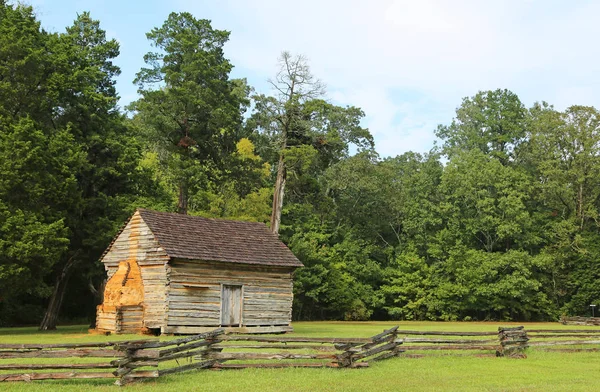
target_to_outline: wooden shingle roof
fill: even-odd
[[[154,235],[160,246],[164,248],[170,258],[175,258],[262,265],[292,267],[302,267],[303,265],[277,236],[269,231],[265,224],[261,223],[214,219],[171,213],[158,212],[139,208],[139,213]]]

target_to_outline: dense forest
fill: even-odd
[[[60,33],[45,32],[31,7],[0,2],[0,326],[40,324],[42,329],[53,329],[57,323],[93,319],[105,276],[98,259],[120,227],[137,207],[212,217],[266,222],[306,266],[295,273],[294,319],[302,320],[334,319],[339,320],[397,319],[406,320],[554,320],[562,314],[585,315],[600,298],[600,111],[590,106],[572,106],[561,112],[541,100],[528,109],[513,92],[502,89],[478,92],[458,103],[455,117],[435,130],[439,143],[427,154],[409,152],[396,157],[379,158],[360,107],[334,105],[328,98],[324,83],[311,74],[308,59],[284,51],[279,59],[280,71],[272,77],[270,94],[258,94],[245,80],[230,77],[233,66],[223,50],[230,33],[212,28],[211,23],[187,13],[174,13],[146,35],[154,50],[143,57],[145,65],[136,75],[139,98],[126,107],[119,107],[115,81],[119,46],[88,13],[78,14],[73,24]]]

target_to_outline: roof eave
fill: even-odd
[[[290,265],[292,264],[280,264],[256,262],[246,262],[227,260],[211,260],[201,259],[185,256],[173,254],[168,256],[170,257],[169,261],[174,259],[179,260],[194,261],[210,263],[220,263],[236,265],[241,265],[263,267],[272,267],[294,269],[300,268],[305,266],[298,260],[298,264]]]

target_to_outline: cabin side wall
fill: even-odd
[[[102,259],[109,280],[116,271],[120,262],[127,260],[133,257],[139,266],[143,285],[143,327],[148,328],[162,328],[165,324],[166,296],[167,275],[166,266],[169,258],[164,249],[159,246],[152,233],[137,211],[126,226],[112,244],[109,250]],[[132,243],[136,244],[132,250]],[[137,236],[137,241],[132,240]]]
[[[196,333],[221,326],[222,298],[222,285],[241,286],[241,324],[237,330],[248,332],[282,332],[290,330],[293,294],[292,269],[288,268],[243,265],[232,263],[214,263],[201,261],[173,260],[168,265],[168,279],[170,283],[168,290],[167,326],[164,332],[175,333]]]

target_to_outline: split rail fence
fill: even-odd
[[[553,330],[539,329],[537,330],[527,330],[527,334],[529,339],[528,345],[537,349],[548,351],[600,351],[600,329],[559,329]]]
[[[403,343],[402,349],[410,352],[414,355],[423,355],[427,352],[452,351],[483,352],[488,351],[494,353],[499,349],[498,333],[493,331],[487,332],[422,331],[410,330],[398,330],[397,333]]]
[[[460,352],[473,353],[488,353],[492,355],[523,358],[528,347],[534,347],[545,350],[581,351],[600,351],[600,329],[558,330],[526,330],[522,327],[499,328],[497,332],[465,332],[401,330],[396,326],[369,338],[326,338],[285,336],[227,335],[221,328],[207,333],[165,341],[145,340],[93,343],[49,344],[0,344],[0,381],[26,381],[56,379],[75,379],[114,378],[117,385],[124,385],[135,381],[153,379],[165,375],[199,369],[219,369],[309,367],[358,368],[368,367],[371,362],[407,354],[445,351],[450,355],[456,355]],[[33,359],[39,359],[36,364],[28,363]]]
[[[600,317],[564,317],[560,320],[562,324],[567,325],[583,325],[600,326]]]
[[[403,343],[396,336],[397,326],[370,338],[340,338],[269,337],[226,335],[222,329],[202,334],[166,341],[151,341],[147,340],[97,343],[55,344],[0,344],[0,360],[34,358],[64,359],[51,362],[41,360],[38,364],[24,363],[14,363],[6,364],[0,361],[0,381],[26,381],[56,379],[77,379],[116,378],[116,385],[123,385],[136,381],[155,378],[165,375],[203,368],[230,369],[256,367],[332,367],[355,368],[368,366],[368,361],[376,361],[392,357],[401,353],[398,347]],[[87,358],[76,363],[59,363],[74,358]],[[17,370],[25,371],[17,373],[2,373]],[[104,360],[93,360],[93,358],[103,358]]]

